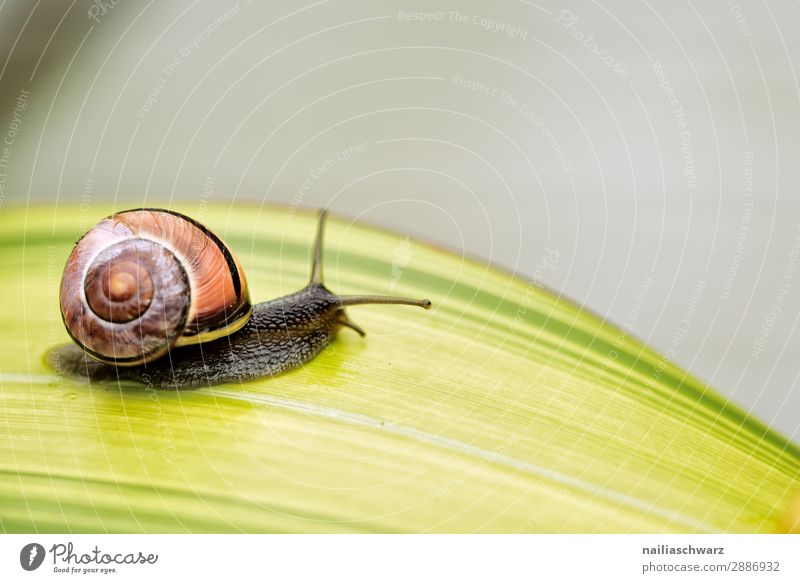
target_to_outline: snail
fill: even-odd
[[[431,301],[379,295],[336,295],[323,284],[322,250],[327,211],[319,213],[309,284],[300,291],[252,306],[243,269],[232,250],[217,236],[195,220],[171,210],[144,208],[120,212],[103,219],[79,240],[68,259],[61,282],[60,299],[62,317],[73,343],[50,350],[46,362],[58,373],[91,381],[134,380],[155,387],[182,389],[228,382],[239,382],[278,374],[306,364],[330,344],[343,326],[365,336],[365,332],[348,317],[346,307],[364,304],[402,304],[430,309]]]

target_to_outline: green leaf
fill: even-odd
[[[42,361],[47,348],[68,340],[60,318],[57,293],[64,262],[79,234],[112,209],[48,207],[4,209],[0,215],[0,271],[4,291],[0,309],[0,529],[9,532],[283,532],[287,531],[604,532],[771,532],[792,528],[792,500],[800,490],[800,449],[625,333],[579,307],[517,277],[402,236],[333,218],[327,232],[325,266],[328,288],[340,293],[391,293],[432,299],[430,312],[394,306],[353,307],[348,312],[370,334],[364,339],[345,329],[333,345],[300,370],[262,381],[190,391],[155,391],[135,384],[89,385],[54,375]],[[196,217],[226,239],[241,258],[256,302],[297,290],[306,284],[315,215],[289,209],[245,206],[176,209]]]

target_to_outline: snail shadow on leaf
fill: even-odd
[[[46,367],[57,376],[88,383],[102,382],[115,383],[128,380],[125,374],[119,374],[123,370],[99,362],[89,357],[74,344],[61,344],[50,348],[44,353],[44,362]]]
[[[295,365],[287,367],[282,370],[255,377],[246,374],[239,380],[229,378],[221,381],[213,379],[211,375],[193,384],[175,384],[163,381],[163,369],[168,368],[168,363],[160,366],[161,374],[148,375],[148,370],[141,366],[131,367],[118,367],[98,361],[90,357],[75,344],[65,343],[47,349],[43,358],[46,368],[58,377],[88,386],[97,385],[107,389],[115,389],[125,392],[143,392],[155,390],[179,391],[191,391],[224,384],[231,385],[243,384],[256,385],[287,373],[300,372],[308,366],[321,366],[327,383],[333,386],[345,384],[349,379],[349,375],[342,373],[346,359],[342,353],[360,349],[351,343],[335,338],[321,353],[321,361],[316,363],[297,361]],[[179,349],[188,352],[198,352],[194,347]],[[236,371],[231,371],[231,377],[236,375]]]

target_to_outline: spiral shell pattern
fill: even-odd
[[[234,332],[246,323],[252,311],[245,277],[238,261],[224,242],[199,223],[181,214],[160,209],[138,209],[115,214],[103,220],[83,236],[71,253],[62,278],[60,298],[62,315],[69,334],[87,353],[99,360],[120,366],[135,365],[162,357],[173,347],[210,340]]]

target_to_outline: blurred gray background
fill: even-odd
[[[139,205],[176,199],[275,201],[330,208],[341,214],[399,230],[506,267],[549,286],[614,321],[794,439],[800,438],[798,370],[800,299],[800,86],[794,64],[800,63],[799,2],[718,1],[714,2],[456,2],[326,1],[310,2],[176,2],[1,0],[0,5],[0,132],[6,139],[0,207],[46,201],[66,206],[117,200]]]

